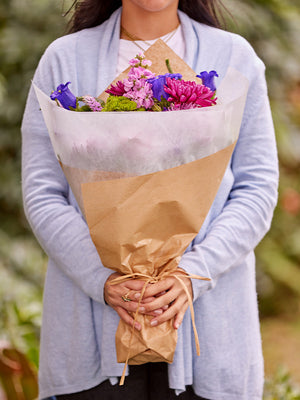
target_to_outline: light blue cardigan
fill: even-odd
[[[193,281],[195,315],[202,356],[196,357],[189,310],[181,326],[174,361],[169,367],[169,386],[180,391],[192,384],[197,395],[214,400],[257,400],[262,398],[263,376],[263,363],[255,283],[255,262],[253,249],[269,229],[277,197],[278,168],[275,140],[264,75],[264,66],[248,43],[240,36],[200,24],[179,12],[186,45],[185,61],[198,73],[203,70],[218,70],[220,83],[230,65],[249,78],[250,86],[239,139],[231,161],[212,207],[201,230],[182,258],[180,265],[189,272],[213,278],[211,283]],[[89,235],[88,229],[54,154],[36,98],[31,88],[22,125],[23,141],[23,192],[25,212],[36,236],[50,259],[45,283],[39,378],[40,386],[40,398],[84,390],[97,385],[103,380],[121,375],[124,365],[116,363],[114,337],[119,318],[115,311],[105,304],[103,297],[103,286],[111,271],[103,267]],[[39,64],[33,81],[47,94],[61,83],[72,81],[72,91],[78,95],[86,94],[99,95],[115,77],[118,53],[121,8],[102,25],[60,38],[49,46]]]

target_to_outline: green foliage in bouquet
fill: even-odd
[[[138,109],[137,106],[137,102],[133,101],[130,99],[123,96],[111,96],[113,95],[109,96],[102,110],[103,111],[145,111],[145,108],[142,107]]]

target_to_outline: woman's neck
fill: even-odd
[[[179,19],[177,13],[177,1],[173,2],[164,9],[156,11],[148,10],[140,6],[129,0],[130,1],[123,1],[123,4],[121,20],[121,26],[133,36],[143,40],[151,40],[163,36],[177,27],[179,23]],[[121,33],[121,38],[128,39],[124,33]]]

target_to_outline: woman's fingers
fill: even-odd
[[[137,292],[142,290],[145,284],[145,281],[137,279],[131,279],[126,281],[125,280],[124,284],[128,289]]]
[[[141,302],[141,303],[146,304],[151,302],[155,300],[157,298],[153,297],[149,297],[147,298],[143,298]]]
[[[160,296],[167,291],[171,287],[173,282],[170,278],[165,279],[153,284],[149,284],[146,288],[143,296],[143,300],[149,297],[158,297]],[[139,292],[135,294],[135,298],[139,300],[140,294]]]
[[[134,294],[137,292],[134,290],[141,290],[146,282],[137,280],[133,281],[127,281],[116,284],[110,284],[110,280],[111,281],[120,276],[121,275],[117,273],[113,273],[107,280],[104,287],[104,295],[106,303],[117,311],[119,315],[123,317],[122,319],[126,322],[132,325],[132,319],[129,313],[135,313],[138,309],[140,313],[149,315],[154,317],[163,313],[164,309],[152,309],[148,312],[146,312],[144,306],[144,301],[139,305],[137,300],[134,300]],[[150,297],[144,300],[149,303],[155,299],[154,297]],[[124,316],[125,316],[124,310],[128,315],[128,316],[125,321]],[[122,309],[120,312],[120,307]]]
[[[147,313],[147,315],[155,316],[160,315],[168,308],[168,306],[164,306],[164,307],[157,309],[154,310]],[[142,300],[141,303],[141,307],[144,307],[144,304],[150,303],[154,301],[157,298],[153,297],[149,297],[147,298]],[[139,310],[142,314],[144,314],[146,313],[145,310],[140,311],[140,307]]]
[[[141,330],[141,325],[137,322],[138,321],[134,322],[134,319],[124,308],[120,307],[116,307],[115,309],[118,314],[123,321],[130,326],[133,326],[134,323],[134,325],[137,330]]]
[[[179,295],[179,291],[175,290],[170,290],[163,295],[159,297],[155,297],[154,300],[148,303],[142,303],[145,309],[145,312],[149,313],[155,310],[161,309],[165,309],[166,307],[164,306],[169,306],[177,297]]]
[[[181,324],[185,313],[188,307],[188,302],[183,299],[178,299],[174,301],[174,302],[164,313],[152,319],[150,323],[151,326],[156,326],[161,324],[169,320],[174,319],[174,325],[173,325],[175,329],[178,329],[180,325]]]
[[[147,314],[157,309],[163,309],[164,312],[151,320],[151,325],[154,326],[158,325],[166,321],[174,318],[174,328],[177,329],[181,324],[185,313],[189,305],[189,296],[192,300],[193,296],[192,285],[190,279],[183,276],[181,272],[178,275],[180,282],[175,276],[171,276],[146,289],[148,296],[155,296],[155,300],[144,304],[145,310]],[[165,311],[166,305],[168,307]],[[161,294],[162,292],[166,293]]]
[[[136,291],[141,291],[145,283],[144,281],[138,280],[130,280],[117,283],[111,282],[116,279],[122,276],[117,273],[112,273],[108,278],[104,286],[104,294],[105,300],[108,304],[117,302],[118,303],[122,301],[126,302],[126,298],[128,300],[127,303],[128,303],[134,300],[136,301],[135,296]],[[122,298],[123,295],[123,300]]]
[[[159,297],[161,296],[170,290],[174,285],[175,284],[178,288],[182,288],[182,284],[173,276],[170,276],[158,282],[153,284],[149,284],[146,288],[144,293],[143,298],[152,297]],[[185,277],[181,275],[180,273],[179,278],[189,286],[190,280],[190,279]],[[135,299],[139,299],[140,295],[140,293],[138,292],[134,294]]]
[[[176,318],[175,316],[173,327],[174,325],[174,329],[178,329],[182,322],[186,311],[188,307],[188,304],[184,309],[180,309],[180,311],[176,314]]]
[[[182,321],[189,304],[187,291],[192,299],[193,296],[192,287],[190,279],[186,278],[179,271],[178,276],[181,281],[172,275],[154,284],[149,284],[146,288],[142,299],[139,305],[139,301],[145,282],[140,280],[131,280],[112,285],[108,283],[120,275],[116,273],[111,275],[106,282],[104,290],[105,294],[105,299],[108,304],[117,311],[120,317],[128,324],[132,326],[134,320],[132,316],[138,309],[140,313],[149,315],[154,317],[151,321],[151,325],[155,326],[174,318],[174,328],[178,329]],[[139,323],[135,328],[140,329]]]

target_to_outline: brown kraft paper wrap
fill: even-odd
[[[104,266],[125,275],[142,274],[142,279],[154,282],[175,271],[182,255],[189,244],[198,233],[214,200],[234,148],[233,144],[209,156],[174,168],[146,175],[112,180],[86,183],[81,184],[85,214],[92,238]],[[151,327],[149,321],[152,317],[136,313],[136,319],[142,326],[141,332],[134,330],[121,320],[116,333],[116,348],[118,362],[127,362],[131,365],[162,361],[172,363],[176,345],[177,333],[170,320],[156,327]]]

